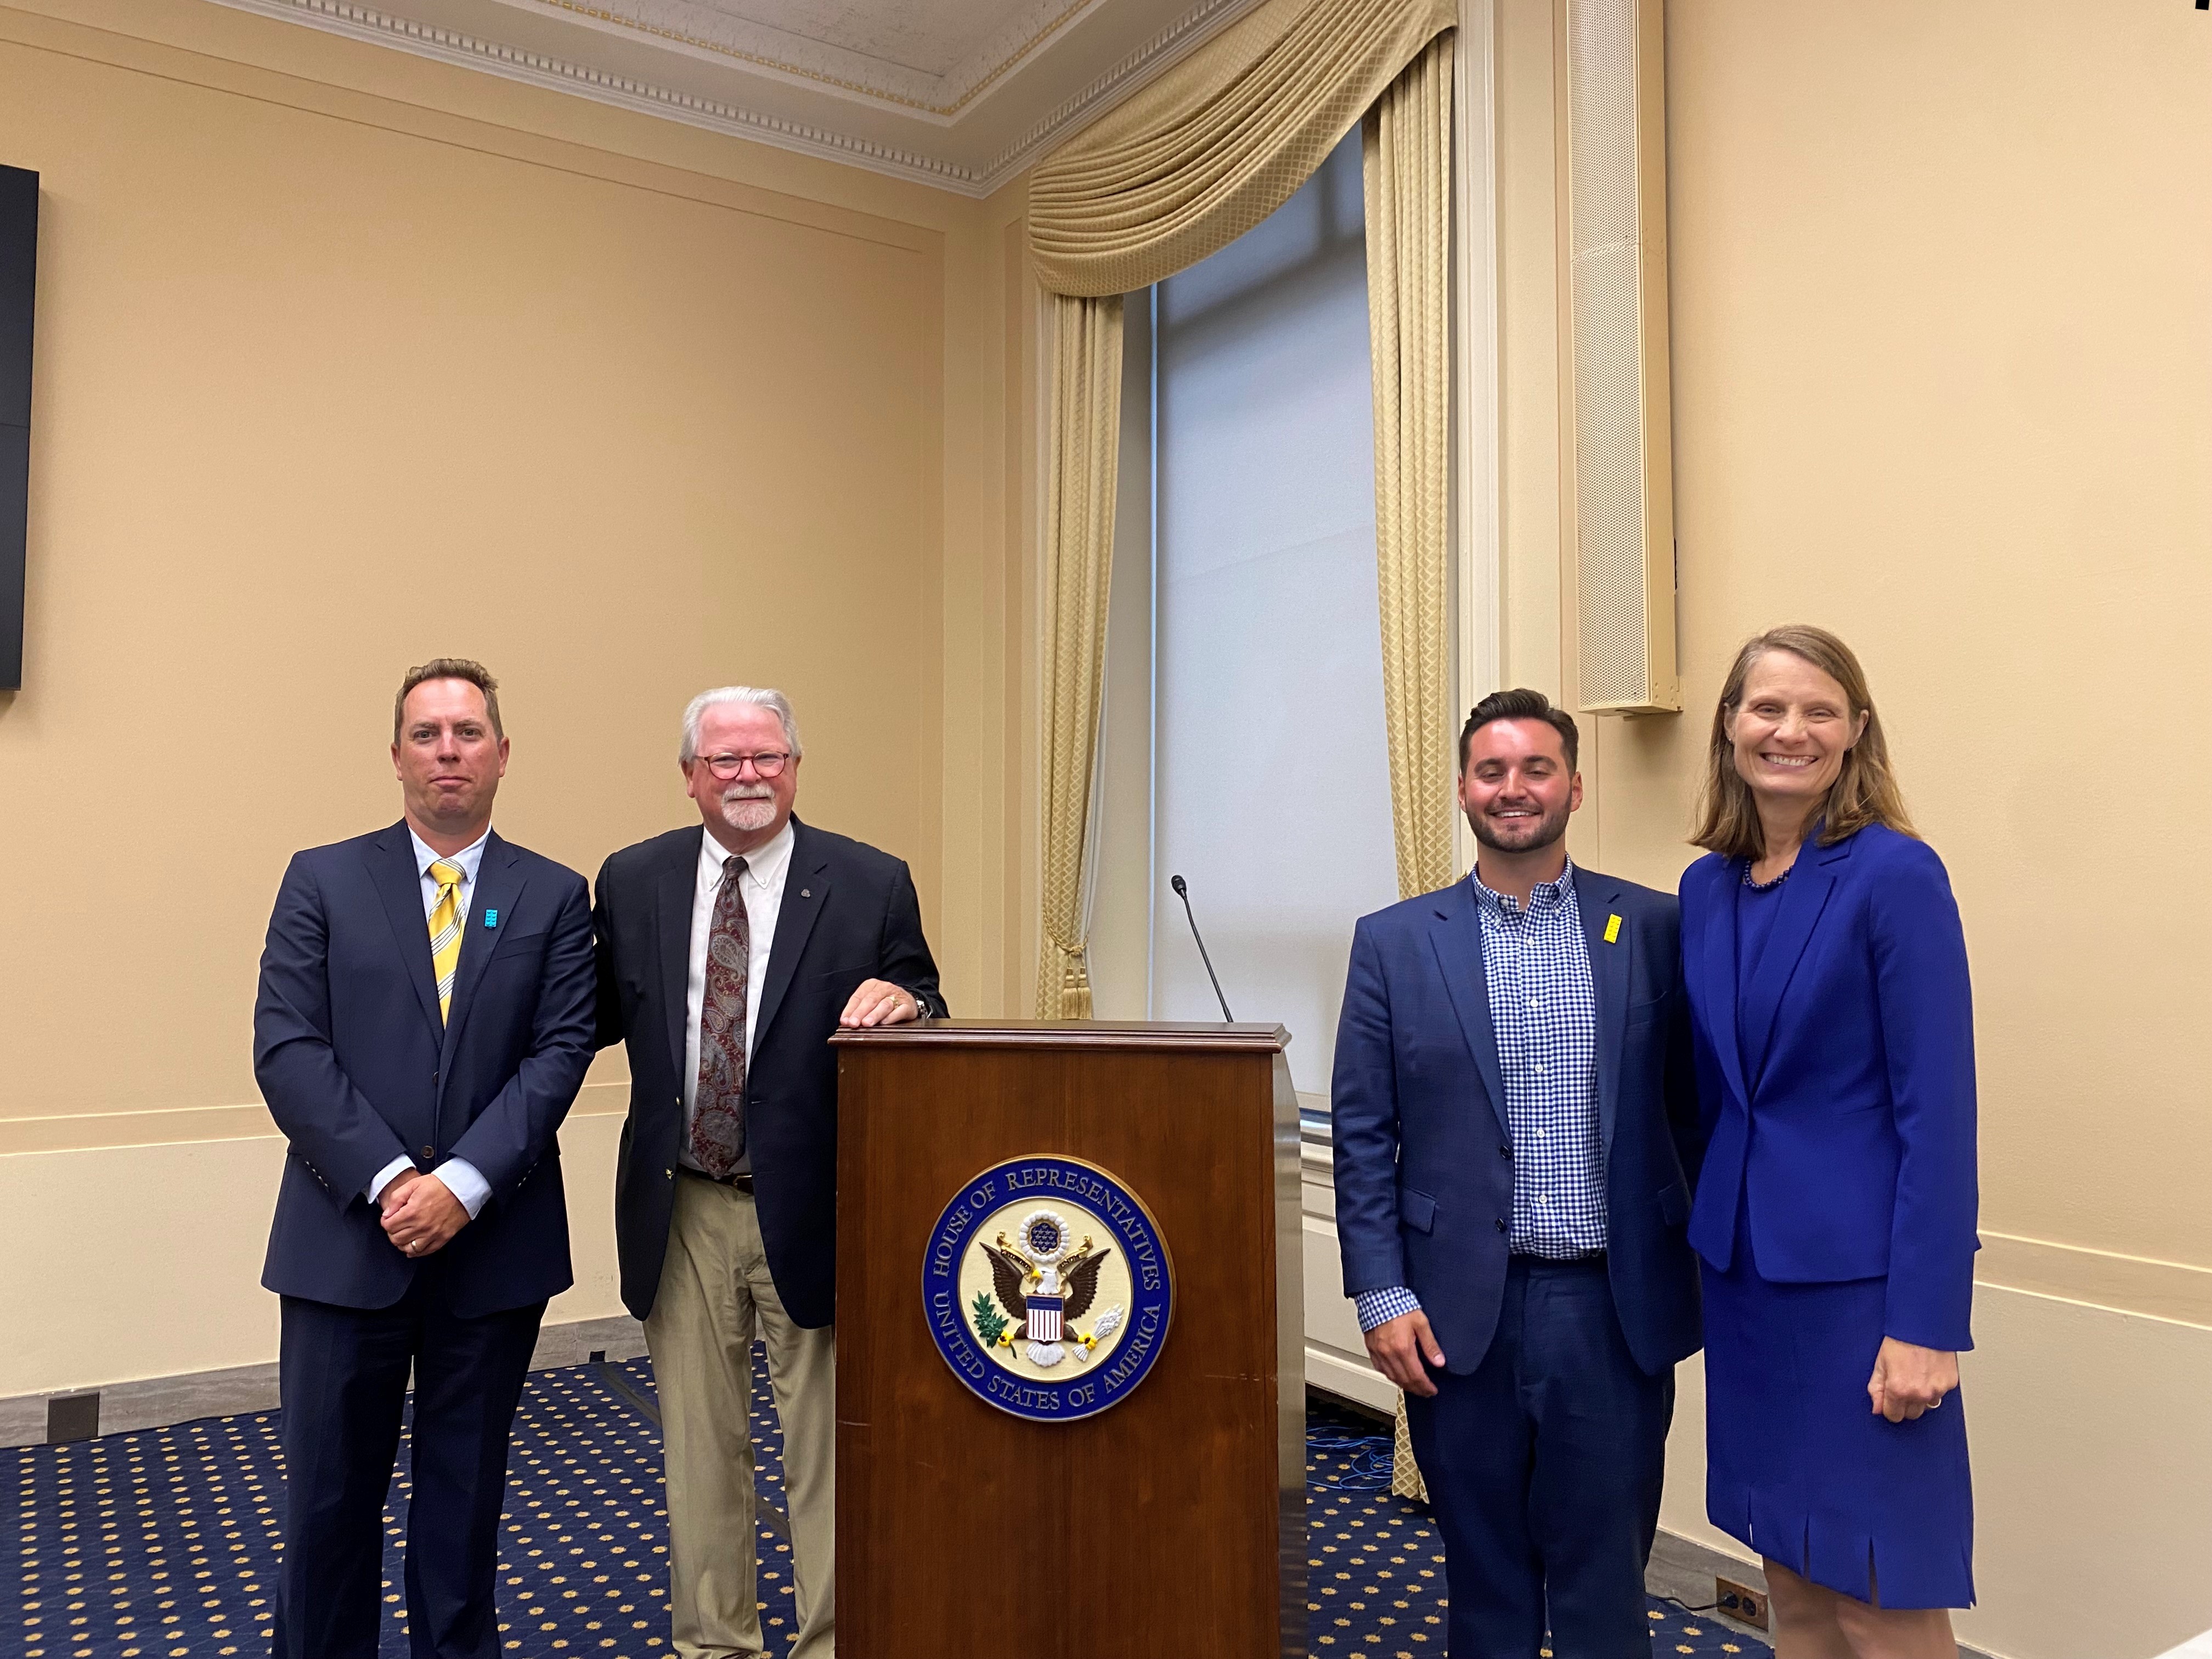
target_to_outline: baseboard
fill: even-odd
[[[1305,1350],[1305,1387],[1336,1400],[1395,1417],[1397,1389],[1363,1360],[1358,1363],[1319,1347],[1309,1340]]]
[[[274,1410],[277,1405],[277,1366],[271,1363],[111,1384],[99,1389],[98,1429],[103,1434],[146,1430],[204,1418]],[[583,1363],[595,1352],[617,1360],[637,1358],[646,1352],[641,1323],[626,1315],[544,1326],[531,1359],[532,1370]],[[49,1402],[58,1395],[36,1394],[0,1399],[0,1446],[33,1445],[47,1442]]]
[[[542,1329],[532,1360],[532,1370],[585,1363],[596,1352],[612,1361],[629,1360],[646,1354],[647,1349],[641,1322],[624,1315],[547,1326]]]
[[[1772,1632],[1761,1632],[1713,1610],[1716,1578],[1722,1577],[1765,1594],[1767,1583],[1760,1566],[1663,1529],[1657,1534],[1646,1573],[1647,1592],[1702,1611],[1701,1614],[1722,1627],[1772,1644]],[[1958,1649],[1961,1659],[1998,1659],[1995,1656],[1963,1644]]]

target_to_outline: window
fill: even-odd
[[[1324,1105],[1353,921],[1396,899],[1376,586],[1371,397],[1358,137],[1355,131],[1278,213],[1210,259],[1127,301],[1122,475],[1109,646],[1091,974],[1100,1017],[1216,1019],[1219,1012],[1169,878],[1183,874],[1230,1005],[1241,1020],[1279,1020],[1291,1030],[1291,1071],[1305,1105]]]

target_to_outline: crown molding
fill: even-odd
[[[1255,4],[1259,0],[1203,0],[1031,126],[986,169],[989,193],[1026,166],[1051,141],[1087,124],[1166,70]]]
[[[873,143],[463,33],[392,15],[348,0],[216,0],[216,3],[270,17],[614,106],[978,197],[988,193],[981,173],[916,153]]]
[[[573,60],[388,14],[351,0],[215,0],[216,3],[643,113],[868,170],[978,199],[988,197],[1021,171],[1053,140],[1095,118],[1169,68],[1255,3],[1256,0],[1201,0],[1028,128],[987,165],[974,167],[590,66]],[[824,89],[852,95],[842,83],[823,82]],[[775,65],[785,76],[811,79]]]
[[[787,36],[795,44],[778,48],[756,38],[753,46],[740,44],[748,31],[744,21],[710,12],[704,21],[697,18],[703,8],[690,0],[526,0],[528,3],[581,16],[624,30],[664,39],[719,57],[930,116],[951,118],[1015,68],[1078,15],[1107,0],[1054,0],[1040,9],[1032,25],[1002,38],[994,49],[943,76],[911,70],[890,73],[886,85],[881,64],[873,81],[839,73],[834,65],[851,58],[843,50]],[[697,32],[722,24],[721,36]],[[687,27],[678,18],[697,20]]]

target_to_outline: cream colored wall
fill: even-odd
[[[11,1264],[4,1314],[8,1340],[0,1346],[0,1397],[254,1364],[276,1358],[277,1298],[258,1289],[270,1209],[282,1169],[284,1143],[272,1134],[252,1137],[0,1155],[0,1258]],[[561,1133],[576,1285],[550,1304],[549,1323],[621,1314],[608,1203],[620,1115],[603,1109],[572,1115]]]
[[[1577,856],[1667,889],[1692,854],[1684,840],[1711,702],[1735,644],[1759,628],[1798,619],[1837,628],[1865,658],[1917,818],[1952,871],[1973,953],[1982,1097],[1983,1250],[1975,1351],[1965,1369],[1978,1492],[1980,1606],[1959,1621],[1965,1640],[2023,1659],[2156,1654],[2212,1620],[2212,1115],[2209,1104],[2211,904],[2187,880],[2212,809],[2212,742],[2192,714],[2212,690],[2212,33],[2199,13],[2158,0],[1951,0],[1820,7],[1753,0],[1677,0],[1668,8],[1668,72],[1675,495],[1683,716],[1595,723]],[[1509,674],[1573,696],[1573,649],[1553,597],[1573,578],[1546,520],[1557,489],[1556,10],[1550,0],[1503,0],[1499,21]],[[1702,1397],[1692,1361],[1672,1449],[1665,1525],[1735,1550],[1703,1522]]]
[[[2182,890],[2137,907],[2080,868],[2085,850],[2107,848],[2142,872],[2179,868],[2201,850],[2212,793],[2212,738],[2200,722],[2158,718],[2212,699],[2212,30],[2186,9],[2137,0],[2085,9],[2065,0],[1815,9],[1693,0],[1674,7],[1670,40],[1678,506],[1686,716],[1613,728],[1603,843],[1616,866],[1661,879],[1680,866],[1689,789],[1720,673],[1744,634],[1800,616],[1838,629],[1865,656],[1916,816],[1949,866],[1969,922],[1982,1015],[1985,1222],[1998,1232],[2212,1267],[2211,965],[2196,943],[2212,923],[2212,901]],[[2089,1120],[2126,1158],[2058,1157]]]
[[[0,158],[43,174],[27,687],[0,702],[0,868],[9,872],[9,949],[0,960],[0,1203],[9,1265],[0,1395],[269,1359],[273,1304],[256,1284],[276,1145],[249,1072],[250,1004],[269,899],[290,851],[390,823],[398,806],[385,752],[392,686],[406,665],[449,651],[481,657],[500,675],[514,758],[496,818],[502,833],[590,873],[611,850],[688,817],[672,757],[676,715],[699,686],[742,678],[790,689],[809,741],[801,811],[911,859],[955,1006],[981,1012],[1003,997],[1007,719],[1002,210],[190,0],[38,0],[0,10]],[[580,1280],[552,1318],[614,1312],[608,1199],[623,1072],[605,1056],[564,1133]]]
[[[0,10],[0,158],[46,173],[28,690],[0,702],[0,867],[12,872],[10,952],[0,963],[0,1251],[9,1263],[0,1395],[256,1361],[273,1352],[270,1300],[254,1285],[276,1152],[246,1064],[253,960],[274,878],[291,848],[388,821],[382,702],[398,667],[441,649],[477,652],[504,676],[516,751],[501,829],[587,871],[612,847],[681,819],[667,726],[690,689],[739,673],[793,688],[811,741],[805,811],[911,856],[957,1010],[1023,1013],[1034,968],[1037,309],[1022,254],[1022,184],[981,204],[187,0],[37,0]],[[2212,769],[2185,712],[2203,700],[2212,476],[2209,38],[2172,3],[1811,6],[1674,0],[1668,32],[1676,475],[1685,697],[1704,707],[1738,637],[1787,616],[1838,625],[1868,656],[1917,810],[1956,878],[1976,957],[1984,1095],[1984,1285],[1968,1376],[1982,1502],[1982,1606],[1961,1631],[2001,1654],[2148,1653],[2205,1624],[2212,1323],[2202,902],[2125,882],[2185,865]],[[1559,501],[1556,0],[1496,0],[1502,647],[1506,679],[1573,694]],[[1696,714],[1595,730],[1577,856],[1670,884],[1703,722]],[[614,1311],[605,1201],[622,1080],[604,1064],[565,1132],[580,1280],[554,1318]],[[1701,1462],[1693,1365],[1674,1442],[1667,1524],[1699,1531]],[[444,612],[404,586],[425,562],[464,578]],[[2130,718],[2072,708],[2089,684],[2124,687]],[[2091,1611],[2082,1588],[2100,1575],[2126,1592]]]

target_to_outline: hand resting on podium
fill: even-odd
[[[920,1017],[920,1003],[910,993],[897,986],[876,978],[863,981],[855,990],[840,1016],[838,1024],[844,1027],[870,1027],[909,1022]]]

